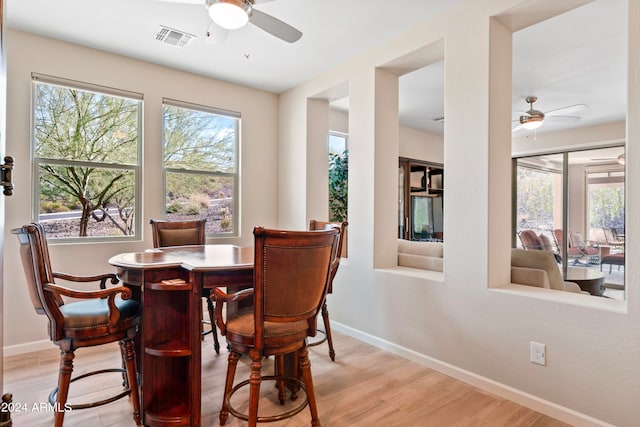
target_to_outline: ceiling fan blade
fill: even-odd
[[[520,130],[524,128],[522,126],[520,123],[519,125],[512,129],[512,133]]]
[[[575,104],[577,105],[573,105],[546,112],[545,113],[546,116],[555,116],[568,114],[577,112],[582,110],[588,107],[588,105],[584,104]]]
[[[302,37],[302,32],[301,32],[288,24],[272,16],[255,9],[254,8],[250,18],[250,22],[258,27],[274,36],[290,43],[296,42],[298,40]]]
[[[546,114],[545,118],[555,122],[561,120],[567,122],[574,122],[582,119],[578,116],[571,116],[559,115],[547,116]]]
[[[512,115],[515,116],[531,116],[531,114],[527,112],[523,111],[512,111]]]

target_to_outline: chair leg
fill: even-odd
[[[220,421],[220,425],[224,425],[228,419],[229,413],[229,404],[228,399],[229,395],[232,391],[236,368],[240,354],[234,351],[230,351],[228,358],[228,365],[222,406],[219,417]]]
[[[325,332],[328,344],[329,350],[329,355],[331,360],[335,362],[335,353],[333,345],[331,332],[329,315],[326,302],[325,300],[322,307],[322,316],[325,329]]]
[[[214,347],[216,354],[220,354],[220,346],[217,331],[215,320],[214,309],[213,301],[209,298],[207,298],[207,305],[211,326],[212,334],[214,342]]]
[[[286,399],[286,386],[285,382],[282,378],[284,377],[285,373],[285,368],[284,355],[275,355],[275,374],[277,378],[278,397],[280,404],[284,404]]]
[[[120,341],[120,345],[123,358],[123,362],[125,365],[128,385],[130,390],[130,396],[133,408],[133,417],[136,425],[141,425],[140,416],[140,402],[136,368],[135,363],[135,352],[133,347],[133,343],[129,338],[124,340]]]
[[[54,418],[54,423],[55,427],[62,427],[65,413],[65,406],[67,401],[70,381],[73,368],[73,360],[75,356],[73,351],[62,350],[60,363],[58,385],[58,389],[56,399]]]
[[[319,420],[317,407],[310,366],[310,361],[308,355],[308,351],[306,346],[299,350],[299,357],[302,380],[305,385],[307,397],[309,404],[309,408],[311,413],[312,423],[311,422],[312,427],[320,427],[320,420]]]
[[[250,388],[249,410],[248,419],[248,427],[256,427],[258,416],[258,408],[260,393],[261,378],[262,356],[259,351],[251,350],[251,356],[252,360],[251,367],[251,371],[249,380]]]

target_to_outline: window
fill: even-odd
[[[238,168],[239,132],[240,114],[166,99],[164,99],[163,134],[163,155],[165,187],[165,210],[168,219],[207,219],[206,234],[217,236],[238,236]]]
[[[515,227],[516,245],[526,249],[540,249],[554,252],[566,281],[581,280],[576,273],[590,274],[593,279],[601,280],[605,288],[604,295],[611,298],[624,300],[625,296],[624,234],[625,230],[625,185],[624,146],[612,146],[601,148],[522,157],[516,159],[516,179],[515,206],[516,218]],[[602,288],[588,290],[595,295],[602,295]]]
[[[588,217],[589,227],[589,238],[593,240],[599,240],[607,243],[607,238],[612,239],[602,230],[614,230],[617,235],[623,235],[625,228],[625,200],[624,193],[625,185],[624,181],[625,177],[624,166],[618,165],[612,165],[614,166],[586,169],[587,187]]]
[[[139,227],[136,215],[138,208],[139,169],[141,130],[142,95],[35,74],[32,76],[33,114],[32,142],[34,161],[34,217],[45,226],[49,239],[85,239],[89,238],[116,239],[135,236]]]
[[[329,216],[331,221],[340,222],[347,220],[348,204],[348,136],[345,134],[334,132],[330,132],[328,141],[329,155]]]

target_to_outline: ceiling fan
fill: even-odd
[[[514,120],[514,122],[519,122],[518,126],[512,129],[512,133],[521,129],[532,130],[539,128],[542,125],[546,118],[569,120],[579,120],[580,116],[571,116],[565,115],[580,111],[588,107],[586,104],[577,104],[545,112],[533,109],[533,104],[537,101],[537,97],[533,96],[529,96],[524,99],[529,105],[529,110],[525,112],[514,111],[514,114],[520,115],[518,119]]]
[[[624,166],[626,162],[626,155],[623,151],[623,153],[613,157],[611,157],[591,158],[590,160],[595,161],[615,161],[619,164]]]
[[[244,26],[249,22],[270,34],[280,39],[290,43],[297,42],[302,36],[302,32],[280,20],[255,8],[254,4],[266,3],[273,0],[160,0],[165,2],[189,4],[200,4],[205,6],[212,22],[207,31],[207,39],[211,41],[215,38],[224,39],[228,31],[240,28]]]

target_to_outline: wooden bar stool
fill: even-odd
[[[236,417],[248,421],[249,426],[255,426],[257,422],[270,422],[293,416],[309,405],[313,426],[320,426],[312,380],[306,338],[315,335],[317,319],[326,296],[332,264],[338,247],[339,229],[333,228],[323,231],[291,231],[269,230],[258,227],[254,229],[255,241],[254,287],[228,295],[218,288],[214,289],[216,321],[230,348],[222,409],[220,413],[220,424],[224,425],[230,413]],[[284,383],[294,381],[305,391],[306,399],[301,404],[285,413],[272,416],[258,416],[260,387],[262,380],[275,380],[278,385],[280,403],[284,402]],[[302,381],[297,377],[261,376],[262,361],[265,356],[275,356],[277,363],[281,363],[283,355],[297,353]],[[231,406],[230,401],[233,394],[246,385],[250,385],[249,413],[244,415]],[[243,354],[249,354],[252,360],[250,378],[234,386],[234,378],[238,359]],[[228,314],[225,322],[222,312],[223,304],[253,296],[253,306]],[[278,372],[285,372],[281,366]]]
[[[49,320],[49,333],[51,340],[61,349],[61,358],[58,385],[49,395],[49,403],[55,408],[54,421],[56,427],[62,427],[65,410],[90,408],[112,402],[130,394],[133,408],[133,417],[136,424],[140,426],[140,404],[133,342],[140,320],[141,306],[137,301],[129,299],[132,291],[124,286],[106,287],[107,280],[116,285],[118,280],[115,274],[108,274],[85,277],[53,272],[50,262],[47,242],[43,225],[34,223],[12,231],[18,238],[21,244],[20,251],[31,299],[37,314],[46,315]],[[70,383],[86,377],[107,372],[122,372],[126,375],[125,390],[114,396],[100,401],[78,405],[68,404],[67,400]],[[76,348],[95,346],[119,341],[124,369],[118,368],[99,370],[71,378]],[[71,282],[100,282],[100,290],[88,291],[75,290],[56,284],[55,278]],[[63,296],[80,300],[68,303],[63,302]]]
[[[310,221],[309,230],[321,230],[336,227],[340,230],[338,246],[335,257],[332,263],[331,273],[328,288],[328,294],[332,294],[332,289],[333,281],[338,270],[343,252],[343,244],[346,238],[345,232],[348,222],[344,221],[340,223],[319,221],[312,219]],[[322,306],[322,315],[324,328],[324,338],[309,344],[309,346],[314,346],[319,345],[327,341],[329,348],[329,354],[332,361],[335,361],[335,353],[331,333],[329,314],[325,299]],[[323,331],[318,331],[322,333]]]

